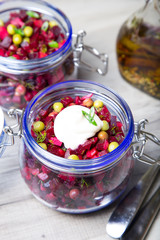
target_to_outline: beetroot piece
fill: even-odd
[[[61,102],[64,106],[65,107],[66,107],[71,103],[73,102],[73,98],[69,96],[63,98],[62,97]]]
[[[4,38],[8,36],[9,36],[9,35],[6,28],[4,26],[0,26],[0,39],[3,41]]]
[[[17,27],[23,27],[25,23],[18,17],[14,18],[14,19],[9,22]]]
[[[6,49],[8,49],[12,42],[12,38],[8,36],[4,37],[6,38],[3,38],[2,42],[0,42],[0,46]]]
[[[103,106],[103,107],[99,113],[98,111],[98,116],[99,116],[101,120],[107,120],[105,121],[110,122],[111,118],[111,115],[106,106]]]

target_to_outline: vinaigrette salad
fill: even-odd
[[[97,158],[101,159],[114,150],[121,144],[124,138],[123,126],[116,116],[112,116],[106,105],[99,99],[93,100],[93,94],[89,94],[85,96],[66,96],[58,101],[52,102],[44,107],[39,109],[31,125],[31,134],[37,144],[38,148],[40,147],[42,152],[48,151],[53,156],[52,161],[58,161],[57,156],[65,161],[69,161],[71,165],[78,161],[92,161]],[[46,205],[59,211],[70,213],[82,213],[94,211],[109,204],[119,196],[124,190],[127,184],[134,165],[131,149],[118,161],[112,166],[108,167],[106,162],[107,167],[96,172],[77,172],[72,169],[67,171],[60,169],[58,170],[47,166],[34,156],[24,142],[23,149],[21,171],[22,176],[33,194]],[[72,147],[68,144],[74,135],[80,141],[81,130],[85,135],[88,128],[94,130],[86,141],[84,137],[82,142],[77,142],[77,146]],[[71,119],[67,120],[68,114],[71,110],[78,109],[78,113],[71,112],[74,119],[70,122]],[[59,130],[62,137],[67,136],[69,140],[65,139],[65,143],[59,137]],[[58,127],[58,135],[56,123],[60,116],[60,123]],[[80,123],[83,118],[84,129],[79,127]],[[66,125],[62,126],[65,121],[71,124],[72,128]],[[73,132],[69,134],[70,128]],[[68,128],[65,133],[66,126]]]
[[[42,109],[39,113],[32,126],[32,136],[41,147],[55,155],[66,158],[73,159],[87,159],[99,157],[112,151],[123,141],[124,135],[121,122],[117,120],[115,116],[112,116],[108,109],[101,100],[92,101],[92,95],[80,97],[78,96],[74,99],[69,96],[62,98],[60,102],[56,102],[51,106],[47,109]]]

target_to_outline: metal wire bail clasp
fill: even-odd
[[[160,165],[160,159],[155,159],[151,156],[148,155],[144,153],[146,143],[149,141],[150,141],[160,146],[160,140],[153,134],[149,132],[144,131],[146,123],[148,123],[148,120],[144,119],[143,119],[136,123],[135,124],[135,130],[134,134],[135,140],[133,143],[133,145],[136,144],[138,145],[136,146],[133,154],[134,158],[135,158],[141,161],[149,164],[153,164],[158,163],[156,164]]]
[[[8,135],[9,139],[9,141],[6,141],[8,142],[2,144],[1,146],[0,144],[0,148],[3,147],[8,146],[12,146],[14,143],[14,138],[15,136],[19,136],[21,139],[22,135],[22,121],[24,113],[24,108],[23,110],[17,109],[10,109],[8,112],[8,116],[15,119],[16,123],[14,125],[10,126],[5,126],[3,130],[6,135]]]
[[[76,37],[76,43],[75,43],[73,48],[74,52],[74,62],[75,66],[82,68],[83,68],[90,71],[99,73],[100,75],[104,75],[107,73],[108,69],[108,58],[107,54],[103,53],[99,53],[97,49],[94,48],[84,44],[83,39],[85,35],[86,37],[86,33],[84,30],[80,30],[77,35],[75,34],[73,34],[73,37]],[[104,66],[104,68],[103,70],[98,67],[95,67],[88,63],[83,61],[82,58],[82,54],[84,51],[85,50],[100,60]]]

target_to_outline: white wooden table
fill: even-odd
[[[106,233],[105,228],[110,215],[115,207],[117,202],[106,208],[97,212],[83,215],[74,215],[64,214],[50,209],[38,202],[31,194],[20,175],[18,154],[19,144],[18,138],[13,147],[7,148],[3,156],[0,160],[0,239],[3,240],[68,240],[107,240],[111,239]],[[155,134],[160,138],[160,101],[155,99],[136,89],[123,80],[118,71],[115,50],[115,44],[118,31],[121,25],[130,15],[144,4],[145,0],[82,0],[78,1],[72,0],[60,0],[58,1],[52,0],[47,1],[55,5],[65,12],[71,21],[74,33],[81,29],[86,30],[87,34],[85,41],[86,44],[96,47],[101,52],[106,52],[109,56],[109,69],[108,74],[104,77],[99,76],[98,74],[81,71],[78,78],[92,80],[101,83],[112,88],[117,92],[128,102],[134,117],[135,121],[145,118],[149,120],[149,124],[147,130]],[[160,240],[159,230],[160,222],[160,213],[156,219],[146,239],[149,240]],[[135,169],[134,177],[129,187],[147,170],[148,166],[141,163],[137,163]],[[160,152],[160,148],[156,146],[147,148],[147,152],[157,157]],[[8,125],[11,122],[6,117]]]

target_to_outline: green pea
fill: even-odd
[[[39,143],[40,147],[41,147],[45,150],[47,150],[47,145],[44,143]]]
[[[13,42],[16,46],[17,45],[21,44],[22,40],[23,40],[20,34],[14,34],[13,37]]]
[[[16,29],[15,25],[11,24],[10,23],[7,27],[7,31],[10,35],[14,35],[15,33],[15,27]]]
[[[101,130],[106,131],[109,129],[109,123],[105,120],[103,120],[103,125],[101,129]]]
[[[25,37],[23,40],[23,42],[27,42],[30,43],[30,38],[29,37]]]
[[[95,100],[93,104],[94,107],[97,108],[102,108],[103,106],[103,102],[100,100]]]
[[[60,102],[55,102],[53,105],[53,107],[54,111],[59,112],[60,112],[63,107],[63,104]]]
[[[53,20],[49,22],[49,27],[51,28],[58,25],[56,21],[54,20]]]
[[[75,160],[79,160],[79,157],[77,155],[73,154],[69,156],[68,159]]]
[[[24,35],[27,37],[31,37],[33,33],[33,28],[30,26],[26,26],[23,31],[24,31]]]
[[[110,152],[116,149],[119,145],[117,142],[111,142],[108,147],[108,151]]]
[[[34,121],[33,127],[36,132],[41,132],[45,127],[44,123],[41,121],[36,121],[35,123]]]

